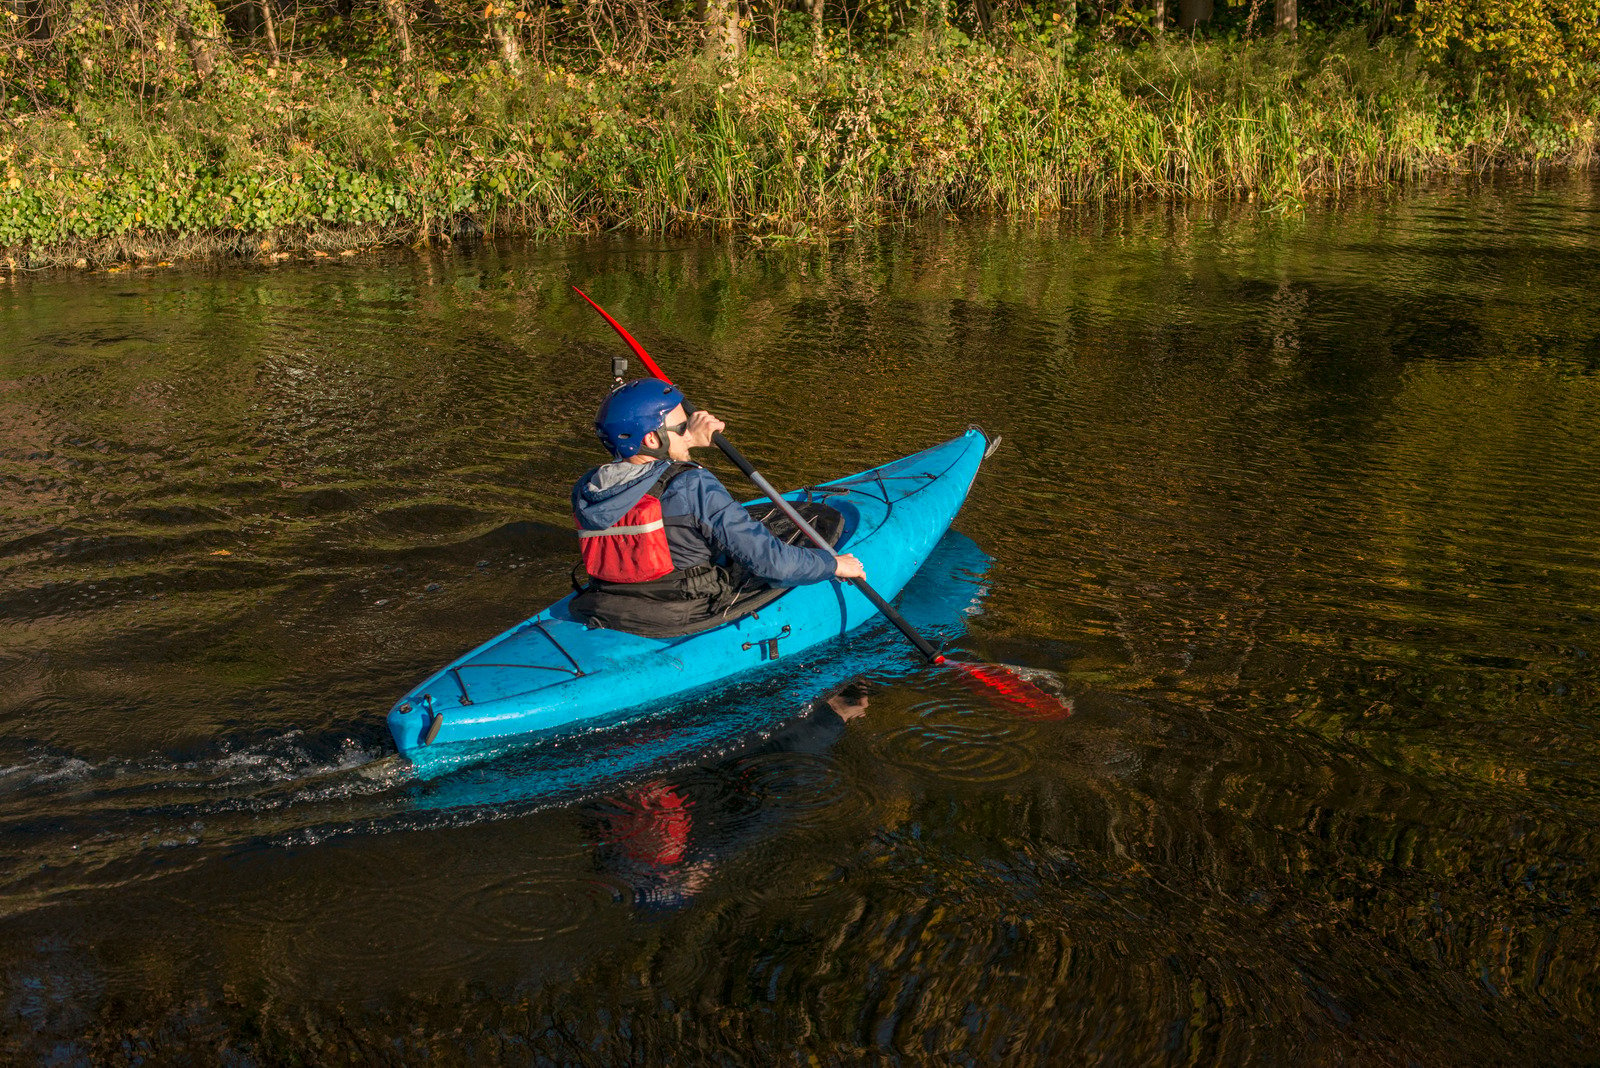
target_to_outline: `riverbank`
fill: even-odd
[[[268,257],[492,233],[560,234],[618,227],[647,231],[708,228],[806,240],[835,228],[932,211],[1049,214],[1075,202],[1124,197],[1251,198],[1271,210],[1293,210],[1308,195],[1489,170],[1589,165],[1597,139],[1594,114],[1521,108],[1503,98],[1465,97],[1438,81],[1404,40],[1353,33],[1294,41],[1169,41],[1133,49],[1065,38],[999,48],[950,34],[936,42],[914,37],[874,54],[751,51],[734,72],[690,57],[582,71],[526,62],[514,73],[493,60],[464,67],[367,65],[316,57],[272,63],[248,54],[183,92],[150,95],[125,88],[81,92],[67,106],[12,115],[0,136],[0,266],[91,266],[222,255]]]

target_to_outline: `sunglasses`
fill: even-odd
[[[658,433],[670,433],[679,435],[683,435],[689,424],[689,420],[686,419],[677,424],[671,425],[664,425],[659,428]]]

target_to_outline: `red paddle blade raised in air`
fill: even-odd
[[[606,320],[628,345],[634,353],[644,364],[654,377],[671,385],[671,381],[637,340],[607,312],[578,287],[572,286],[573,291],[578,295]]]
[[[998,700],[1016,708],[1019,714],[1029,719],[1052,720],[1067,718],[1072,715],[1073,709],[1069,697],[1049,691],[1027,677],[1026,669],[1019,669],[1000,664],[981,664],[942,659],[941,665],[955,670],[968,688],[983,696]]]

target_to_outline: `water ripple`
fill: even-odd
[[[1030,743],[1037,730],[1033,724],[1018,720],[1003,720],[992,714],[971,711],[960,703],[935,699],[912,708],[919,721],[891,730],[875,740],[874,749],[884,759],[899,766],[954,781],[995,782],[1025,774],[1034,766]]]

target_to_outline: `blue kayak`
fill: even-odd
[[[617,723],[580,727],[545,738],[483,743],[478,757],[444,777],[434,770],[408,800],[413,809],[440,810],[565,802],[727,759],[766,744],[809,706],[854,678],[886,684],[923,668],[920,659],[908,654],[906,639],[882,616],[852,632],[847,641],[823,643],[806,656],[783,657],[771,668],[743,673],[720,684],[687,694]],[[969,619],[983,611],[992,559],[970,539],[951,529],[896,599],[895,606],[913,627],[936,644],[957,642],[965,635]],[[451,752],[458,755],[467,747],[453,746]],[[961,685],[953,675],[945,684]]]
[[[789,589],[748,615],[678,638],[650,638],[590,626],[569,612],[570,595],[452,662],[399,699],[387,719],[398,750],[425,776],[475,761],[513,738],[531,740],[575,728],[614,722],[664,705],[747,672],[776,667],[775,662],[845,635],[878,615],[872,604],[850,584],[835,580]],[[894,598],[928,558],[963,504],[990,443],[981,430],[973,427],[960,437],[881,467],[786,495],[791,501],[825,503],[844,520],[835,546],[860,558],[873,585],[884,597]]]

